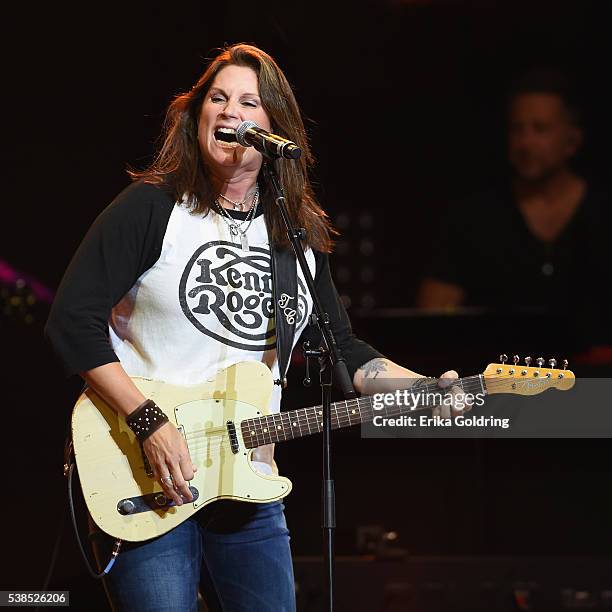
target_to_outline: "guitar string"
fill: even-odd
[[[258,443],[254,448],[266,444],[284,441],[297,438],[291,435],[297,428],[299,432],[298,438],[308,435],[321,432],[322,426],[319,413],[322,406],[313,406],[292,411],[286,411],[243,420],[240,424],[241,430],[244,423],[253,420],[248,429],[256,433],[250,437]],[[372,396],[336,402],[332,406],[332,428],[336,429],[348,426],[354,426],[371,421],[371,417],[375,413],[372,402]],[[193,430],[185,436],[190,450],[201,453],[203,447],[208,451],[208,455],[215,454],[224,447],[231,453],[231,444],[227,430],[211,433],[208,429]],[[406,410],[407,406],[400,406],[396,405],[386,407],[384,417],[408,415],[418,412],[424,412],[430,407],[424,406],[416,410]],[[263,425],[263,421],[272,420],[273,425],[278,418],[282,427],[281,432],[286,434],[284,438],[276,438],[278,429],[264,430],[269,428]],[[494,385],[490,377],[486,385],[487,389],[492,389]],[[472,380],[477,386],[481,388],[480,381]],[[105,456],[114,457],[114,452],[108,452]],[[348,410],[353,410],[355,415],[354,420]],[[432,386],[432,394],[436,389],[441,390]],[[508,378],[498,377],[506,382]],[[274,441],[271,434],[275,436]]]
[[[266,419],[273,418],[276,414],[289,415],[293,412],[298,413],[293,415],[297,420],[299,424],[314,422],[318,420],[316,413],[321,410],[321,406],[313,406],[311,407],[298,409],[294,411],[287,411],[276,413],[273,415],[263,415],[260,417],[252,417],[241,422],[252,421],[251,425],[254,427],[266,427],[263,423]],[[350,400],[337,402],[332,405],[336,411],[339,409],[346,410],[350,408],[356,408],[361,410],[367,406],[360,406],[368,403],[372,400],[372,396],[366,396],[362,398],[357,398]],[[206,430],[193,430],[187,437],[188,439],[194,435]],[[436,387],[432,387],[432,393],[441,391]],[[308,414],[308,411],[316,411],[313,415]],[[478,381],[478,388],[480,388],[480,381]],[[259,433],[267,433],[262,430]]]
[[[295,431],[296,425],[292,425],[289,418],[290,412],[282,412],[254,419],[249,428],[256,433],[251,436],[259,443],[269,443],[286,440],[292,437],[290,432]],[[299,409],[300,415],[291,419],[297,426],[301,436],[306,434],[302,427],[308,428],[308,433],[312,435],[314,427],[316,433],[321,432],[320,407],[310,407],[303,409]],[[356,400],[350,400],[346,402],[340,402],[334,406],[335,415],[332,416],[338,427],[352,425],[350,414],[344,415],[338,411],[348,410],[351,405],[358,408],[362,416],[356,420],[362,422],[364,415],[368,418],[373,414],[370,405],[360,406]],[[409,414],[414,411],[406,411],[404,407],[386,407],[385,416],[393,416],[405,414]],[[218,437],[223,434],[219,432],[214,434],[208,433],[208,445],[221,442]],[[206,430],[195,430],[189,435],[189,439],[194,440],[202,437],[198,433]],[[368,398],[359,399],[367,403]],[[427,406],[421,406],[421,410],[426,410]],[[211,441],[213,435],[217,440]],[[276,421],[280,418],[280,426]]]
[[[287,412],[276,413],[248,423],[249,418],[241,422],[241,427],[249,429],[254,432],[252,436],[261,439],[269,438],[272,443],[272,434],[276,437],[278,431],[284,432],[292,432],[297,428],[304,435],[303,428],[308,428],[310,433],[312,433],[311,425],[319,432],[321,425],[320,416],[320,410],[315,407],[301,409],[299,415],[292,415]],[[339,425],[353,425],[349,410],[353,407],[359,410],[360,415],[358,418],[354,408],[352,413],[356,415],[356,423],[363,421],[365,417],[369,418],[374,414],[373,407],[368,404],[361,406],[356,401],[343,405],[335,405],[333,409],[334,413],[332,417]],[[407,415],[418,410],[412,410],[397,406],[387,406],[384,416]],[[204,430],[195,430],[188,437],[188,441],[199,437]],[[209,437],[221,435],[225,432],[208,432]],[[420,410],[426,410],[429,406],[420,406]],[[347,410],[347,415],[343,414]]]
[[[292,434],[297,427],[299,431],[299,437],[307,435],[302,429],[303,426],[308,428],[308,434],[321,433],[322,424],[319,413],[320,407],[312,407],[297,410],[301,413],[297,418],[289,419],[292,411],[282,412],[255,418],[248,428],[256,433],[251,435],[251,439],[256,439],[257,446],[296,438]],[[332,415],[332,428],[339,428],[346,426],[356,425],[362,422],[368,422],[373,413],[373,407],[368,401],[372,397],[365,397],[335,403],[333,407],[335,414]],[[200,447],[203,442],[211,451],[224,445],[231,448],[227,432],[209,433],[203,437],[195,430],[188,436],[192,441],[191,446]],[[406,406],[387,406],[384,416],[388,417],[392,416],[405,415],[426,410],[429,406],[421,406],[419,410],[406,411]],[[357,407],[361,416],[353,424],[348,410],[350,406]],[[432,387],[431,393],[442,391],[436,387]],[[505,383],[509,380],[505,377],[499,376]],[[360,406],[358,402],[364,402],[369,405]],[[487,380],[494,383],[492,376]],[[471,380],[477,383],[480,388],[480,381]],[[347,415],[341,414],[344,410],[347,410]],[[488,389],[495,385],[487,384]],[[461,380],[468,383],[467,378]],[[538,380],[552,380],[546,378]],[[308,414],[311,410],[315,414]],[[251,419],[245,419],[242,423]],[[280,420],[280,424],[275,421]]]
[[[258,446],[297,438],[291,434],[297,427],[300,437],[321,432],[321,422],[318,413],[321,409],[320,405],[287,411],[242,420],[240,425],[253,419],[248,430],[257,432],[252,437]],[[359,398],[336,402],[332,406],[332,427],[337,428],[356,425],[369,421],[373,412],[372,395]],[[203,444],[213,451],[220,450],[223,445],[231,452],[231,447],[228,431],[212,434],[204,429],[191,431],[186,437],[188,444],[195,450]],[[493,375],[484,379],[486,390],[489,394],[497,389],[506,386],[510,380],[505,375]],[[405,406],[386,406],[385,417],[408,415],[414,412],[426,411],[428,407],[424,406],[419,410],[407,411]],[[457,380],[458,384],[465,391],[471,386],[476,390],[482,389],[480,375]],[[262,421],[272,418],[273,425],[276,418],[280,419],[281,432],[286,434],[284,438],[276,438],[277,429],[266,431]],[[544,381],[550,383],[558,378],[520,378],[519,381]],[[348,410],[356,410],[354,424]],[[432,385],[430,393],[444,391]],[[566,380],[573,381],[573,376],[566,375]],[[271,440],[274,432],[275,439]],[[109,457],[115,453],[108,453]]]
[[[292,416],[297,419],[298,427],[305,424],[307,426],[319,421],[317,414],[321,409],[321,406],[314,406],[310,407],[298,409],[294,411],[287,411],[246,419],[240,423],[253,420],[251,424],[256,430],[259,426],[259,434],[266,435],[268,432],[262,430],[271,424],[274,425],[274,421],[263,423],[268,419],[274,419],[275,416],[282,415],[289,415],[293,412],[300,413]],[[372,396],[367,396],[360,398],[336,402],[331,406],[334,411],[356,408],[361,412],[365,409],[369,409],[371,404]],[[498,388],[505,386],[509,379],[505,377],[500,376],[498,382],[503,384],[497,384],[493,376],[486,380],[486,386],[490,393]],[[457,385],[463,387],[464,392],[471,392],[466,388],[469,384],[474,386],[474,390],[481,389],[480,380],[470,380],[465,383],[466,379],[463,379],[464,385]],[[194,430],[185,437],[190,439],[208,430],[199,429],[201,430]],[[432,386],[430,390],[421,390],[431,394],[437,394],[445,390]],[[537,380],[550,381],[554,379],[542,378],[536,379],[518,379],[521,380]],[[402,410],[407,413],[406,406],[401,406]],[[315,411],[314,414],[308,414],[308,411]],[[427,409],[428,407],[422,405],[422,409]],[[386,409],[392,408],[392,406],[387,406]],[[349,424],[351,419],[347,416]]]

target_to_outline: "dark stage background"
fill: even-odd
[[[567,357],[577,376],[610,375],[607,362],[586,363],[583,345],[564,338],[563,330],[511,319],[472,315],[433,317],[410,309],[443,207],[504,174],[504,92],[509,80],[538,63],[562,69],[577,83],[586,122],[586,145],[577,163],[582,173],[605,184],[608,179],[609,144],[612,132],[609,62],[612,50],[605,2],[381,1],[371,2],[229,2],[138,3],[74,5],[13,3],[3,9],[2,61],[3,103],[2,124],[3,212],[0,224],[0,260],[53,290],[89,224],[128,182],[125,165],[142,166],[149,162],[166,106],[174,95],[191,87],[216,46],[239,41],[253,42],[274,55],[286,72],[304,112],[318,164],[314,176],[321,201],[345,236],[331,262],[357,331],[389,357],[416,370],[436,375],[451,367],[466,375],[482,371],[500,352]],[[400,534],[396,546],[411,556],[568,556],[607,559],[612,547],[609,441],[605,440],[361,440],[358,429],[334,435],[339,554],[357,554],[357,528],[376,524]],[[78,387],[65,381],[41,335],[47,309],[43,298],[30,305],[19,301],[30,293],[5,280],[0,326],[2,349],[5,550],[12,551],[2,575],[2,588],[42,588],[59,522],[67,509],[61,472],[63,436]],[[280,469],[295,482],[286,504],[295,555],[314,555],[320,552],[319,505],[320,438],[312,438],[277,447]],[[102,596],[85,572],[67,525],[51,586]],[[285,408],[316,403],[317,390],[301,390],[302,369],[295,366]]]

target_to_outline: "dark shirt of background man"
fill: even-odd
[[[540,72],[528,75],[515,85],[509,97],[508,116],[508,158],[513,174],[512,181],[481,192],[450,207],[441,224],[426,277],[419,288],[417,306],[429,309],[452,309],[459,306],[479,306],[498,311],[516,311],[568,316],[586,344],[610,343],[610,283],[612,259],[610,199],[606,190],[577,175],[569,165],[580,148],[583,136],[579,114],[573,105],[564,79],[558,75]]]

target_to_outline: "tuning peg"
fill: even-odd
[[[556,367],[557,363],[557,362],[555,358],[550,358],[548,364],[549,362],[549,366],[553,369]]]
[[[536,362],[538,365],[541,369],[545,361],[543,357],[539,357],[536,361]]]
[[[504,364],[505,364],[508,359],[507,355],[505,354],[501,354],[499,358],[501,363]]]
[[[518,355],[514,355],[513,358],[513,362],[515,367],[520,359],[520,357]]]
[[[562,362],[563,366],[563,370],[566,370],[569,364],[568,360],[566,359],[565,358]]]
[[[526,356],[528,357],[525,357],[525,364],[529,367],[531,363],[532,359],[530,356]]]

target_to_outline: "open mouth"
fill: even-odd
[[[231,128],[220,127],[214,130],[214,137],[217,143],[221,146],[229,148],[234,148],[239,146],[236,140],[235,129]]]

